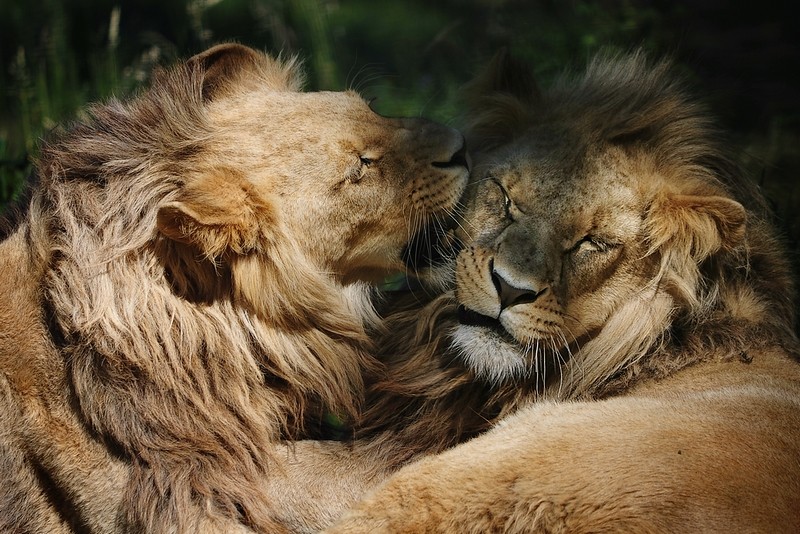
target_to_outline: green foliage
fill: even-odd
[[[88,102],[127,94],[146,82],[153,67],[197,52],[217,41],[233,40],[276,53],[298,54],[305,59],[311,89],[353,88],[376,100],[375,108],[386,115],[421,115],[456,124],[459,116],[458,90],[500,46],[531,62],[540,78],[545,80],[566,66],[578,64],[599,47],[625,49],[641,45],[655,53],[672,53],[709,97],[709,104],[745,149],[742,158],[772,197],[793,242],[800,240],[800,216],[796,215],[799,199],[792,186],[799,167],[800,115],[790,76],[800,59],[795,41],[788,40],[793,19],[781,6],[743,5],[733,9],[712,0],[650,2],[643,0],[566,1],[476,0],[164,0],[141,0],[127,3],[99,0],[3,0],[0,4],[0,132],[0,207],[18,194],[40,138],[57,125],[75,117]]]

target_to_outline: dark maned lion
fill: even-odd
[[[362,390],[362,369],[371,365],[368,330],[376,326],[367,284],[415,259],[414,248],[432,248],[429,229],[448,217],[466,185],[467,173],[461,133],[421,119],[389,119],[376,115],[355,92],[304,93],[296,60],[279,61],[240,45],[218,46],[156,75],[149,90],[127,102],[114,101],[90,108],[88,120],[70,126],[43,145],[28,199],[7,226],[0,248],[0,460],[0,532],[278,532],[264,481],[281,470],[277,441],[301,428],[304,417],[325,407],[351,414]]]
[[[349,449],[351,470],[362,474],[365,485],[381,479],[382,473],[419,456],[375,488],[329,531],[339,533],[414,532],[800,532],[800,367],[793,315],[795,294],[786,256],[770,223],[761,195],[730,161],[723,138],[663,62],[650,64],[639,52],[626,57],[599,56],[581,78],[565,77],[547,92],[537,91],[528,72],[502,56],[476,86],[469,139],[475,166],[463,228],[469,233],[457,260],[454,291],[390,319],[392,335],[381,343],[391,374],[371,390],[359,440]],[[316,449],[331,450],[332,444],[299,444],[296,480],[320,478],[320,463],[302,475],[303,462],[316,463]]]

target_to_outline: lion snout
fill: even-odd
[[[431,164],[438,169],[464,168],[468,171],[470,167],[467,150],[466,143],[462,135],[461,137],[462,141],[460,147],[450,157],[447,161],[435,161]]]

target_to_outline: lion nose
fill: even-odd
[[[448,161],[438,162],[431,163],[434,167],[446,169],[456,167],[462,167],[469,168],[469,163],[466,144],[462,135],[462,140],[460,148],[452,155]]]
[[[547,287],[539,290],[532,288],[522,288],[513,286],[508,282],[496,271],[492,268],[492,280],[497,291],[500,300],[501,310],[515,305],[534,302],[540,296],[547,291]]]

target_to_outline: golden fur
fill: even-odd
[[[430,223],[441,224],[460,197],[468,176],[459,132],[421,119],[388,119],[375,114],[356,93],[301,93],[302,78],[296,60],[279,61],[237,44],[220,45],[156,75],[150,89],[127,102],[114,101],[90,108],[87,119],[71,126],[42,146],[35,182],[0,244],[0,411],[0,468],[4,474],[0,492],[0,532],[280,532],[273,517],[265,480],[281,471],[277,441],[296,432],[325,408],[351,414],[362,392],[362,370],[372,366],[368,330],[379,328],[366,282],[403,268],[414,257],[413,248],[430,246]]]
[[[463,228],[469,234],[457,259],[455,290],[389,318],[391,337],[381,342],[389,376],[372,388],[349,461],[368,486],[398,466],[416,458],[369,493],[328,532],[797,532],[800,528],[800,365],[794,327],[794,290],[786,256],[768,220],[762,197],[726,156],[723,138],[671,73],[667,62],[649,64],[640,52],[623,57],[598,56],[581,78],[566,76],[544,94],[521,66],[502,54],[474,87],[470,140],[475,166]],[[297,469],[315,452],[300,444]]]

